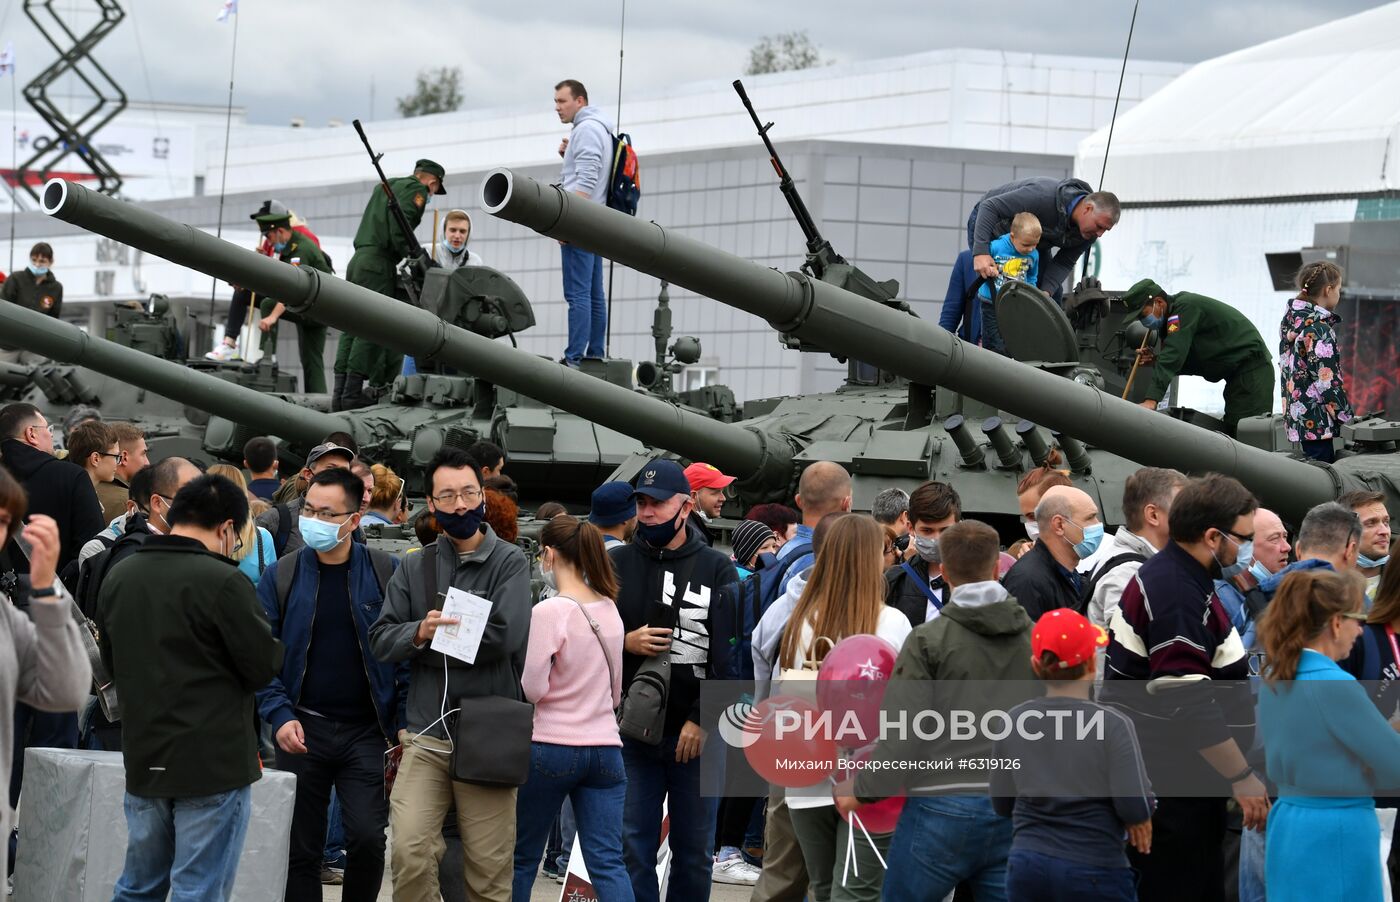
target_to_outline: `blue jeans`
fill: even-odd
[[[708,902],[711,887],[713,846],[718,799],[701,797],[701,760],[699,756],[684,764],[675,762],[677,736],[666,736],[656,747],[624,737],[622,755],[628,777],[624,823],[624,850],[636,902],[660,902],[656,863],[661,838],[663,801],[667,803],[670,828],[668,838],[672,859],[667,899],[671,902]],[[580,835],[584,829],[580,820]],[[707,749],[706,754],[718,753]]]
[[[250,817],[251,786],[216,794],[188,799],[144,798],[127,793],[123,804],[129,832],[123,873],[115,885],[112,902],[164,902],[169,894],[170,902],[207,902],[230,899]]]
[[[1266,842],[1266,832],[1247,829],[1242,829],[1241,834],[1238,868],[1238,889],[1240,902],[1266,902],[1265,854]]]
[[[599,902],[633,902],[633,891],[621,853],[624,803],[627,791],[627,778],[620,749],[613,747],[578,747],[536,742],[531,746],[531,769],[527,781],[516,793],[516,837],[512,897],[515,902],[529,902],[535,876],[551,826],[566,797],[572,802],[582,853]]]
[[[602,256],[566,244],[561,246],[564,296],[568,306],[568,339],[564,356],[567,363],[575,366],[582,357],[600,358],[605,355],[607,320],[607,305],[603,281]]]
[[[919,902],[942,899],[961,883],[969,883],[977,902],[1007,902],[1007,863],[1012,837],[1012,820],[996,815],[988,797],[960,796],[919,797],[908,797],[886,856],[891,866],[885,877],[882,899],[886,902]]]
[[[1090,866],[1027,850],[1012,850],[1007,867],[1006,892],[1013,902],[1078,902],[1090,899],[1100,902],[1137,902],[1135,874],[1130,867],[1109,868]]]

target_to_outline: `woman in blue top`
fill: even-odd
[[[1364,582],[1358,574],[1318,569],[1293,573],[1283,581],[1257,628],[1269,660],[1259,701],[1259,720],[1270,778],[1278,784],[1280,799],[1269,814],[1266,837],[1266,880],[1270,902],[1309,901],[1327,899],[1378,900],[1383,897],[1378,825],[1373,797],[1400,789],[1400,737],[1373,705],[1362,686],[1335,663],[1350,654],[1364,623]]]

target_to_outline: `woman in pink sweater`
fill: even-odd
[[[612,601],[618,587],[599,529],[570,516],[558,516],[545,525],[541,535],[543,577],[558,594],[534,606],[522,687],[535,708],[530,777],[518,791],[513,902],[528,902],[551,824],[566,797],[572,802],[583,857],[599,902],[633,902],[634,896],[622,856],[622,829],[626,780],[614,710],[620,702],[623,623]]]

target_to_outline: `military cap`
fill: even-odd
[[[280,213],[273,212],[255,217],[261,231],[267,231],[273,228],[291,228],[290,214],[284,212]]]
[[[438,188],[435,194],[440,195],[445,195],[445,171],[443,167],[434,161],[425,158],[417,161],[414,167],[414,172],[424,172],[437,177],[439,184]]]
[[[1129,311],[1122,322],[1126,326],[1140,318],[1142,308],[1151,300],[1156,297],[1166,297],[1166,292],[1155,281],[1149,278],[1140,280],[1121,296]]]

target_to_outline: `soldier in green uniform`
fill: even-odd
[[[408,241],[392,212],[381,186],[376,186],[367,204],[354,239],[354,254],[348,265],[346,277],[350,282],[391,297],[402,297],[395,274],[397,265],[409,254]],[[332,409],[339,410],[367,406],[370,402],[364,386],[389,384],[398,373],[402,357],[364,338],[342,334],[335,359]],[[413,176],[390,179],[389,183],[411,228],[418,226],[432,194],[445,195],[443,167],[432,160],[422,159],[415,164]]]
[[[261,320],[258,325],[263,334],[262,345],[264,353],[275,347],[276,324],[284,319],[297,325],[299,354],[303,372],[303,390],[308,393],[325,393],[327,389],[324,370],[324,355],[327,327],[311,319],[287,312],[284,303],[263,296],[260,301]],[[315,243],[293,229],[289,215],[273,213],[255,217],[278,259],[295,266],[306,266],[331,275],[333,270],[325,254]]]
[[[1142,279],[1122,297],[1130,311],[1123,325],[1140,320],[1149,328],[1159,330],[1159,350],[1145,349],[1139,352],[1141,365],[1154,367],[1149,389],[1141,405],[1154,410],[1177,375],[1196,375],[1212,382],[1224,381],[1224,423],[1227,433],[1233,436],[1240,418],[1270,413],[1275,395],[1275,375],[1270,352],[1254,325],[1238,310],[1220,301],[1185,291],[1169,296],[1154,280]]]

